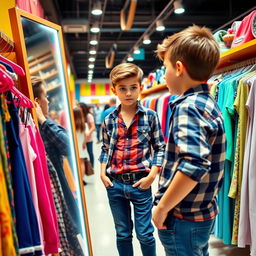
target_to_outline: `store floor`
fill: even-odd
[[[100,153],[100,149],[101,145],[94,143],[95,167],[95,175],[86,178],[88,183],[85,187],[85,193],[89,218],[90,228],[91,237],[94,256],[118,256],[115,244],[115,231],[110,209],[108,204],[108,200],[105,189],[101,182],[99,175],[100,173],[99,164],[97,160]],[[234,246],[226,246],[218,239],[211,237],[210,242],[210,256],[245,256],[250,255],[249,248],[245,249],[241,249]],[[140,256],[141,254],[139,243],[136,238],[136,236],[134,233],[134,256]],[[155,236],[157,240],[157,256],[165,256],[164,251],[161,245],[156,232],[155,231]],[[153,185],[153,191],[156,187],[156,181]]]

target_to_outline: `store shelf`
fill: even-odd
[[[61,85],[61,83],[57,83],[59,84],[53,85],[49,84],[47,88],[46,89],[47,92],[54,90],[60,87]]]
[[[142,90],[141,97],[143,98],[150,94],[158,92],[163,90],[167,90],[166,84],[159,84],[157,85],[152,87],[143,91]]]
[[[43,80],[47,80],[53,77],[58,74],[58,72],[55,68],[55,70],[52,70],[52,72],[46,75],[41,77]]]
[[[32,69],[30,69],[30,74],[32,75],[44,69],[46,69],[55,64],[55,63],[54,59],[53,61],[47,62],[45,64],[37,66],[36,68]]]
[[[218,69],[229,66],[242,61],[256,56],[256,39],[255,39],[248,42],[231,49],[222,53],[221,54],[219,63],[217,67],[217,69]]]
[[[39,58],[47,53],[39,55],[39,57],[34,57],[34,59],[30,62],[29,63],[29,68],[31,68],[33,66],[43,62],[48,59],[52,58],[54,56],[49,52],[50,53],[45,56],[41,58]]]

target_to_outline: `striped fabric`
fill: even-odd
[[[160,123],[156,112],[142,107],[138,102],[138,109],[132,124],[128,130],[119,129],[122,121],[118,116],[120,112],[120,106],[111,113],[105,118],[102,131],[103,135],[103,142],[102,151],[98,161],[107,164],[107,172],[118,173],[125,171],[126,172],[133,172],[137,167],[137,171],[142,171],[149,170],[152,165],[161,166],[163,161],[165,145]],[[124,158],[123,157],[123,152],[127,152]],[[121,148],[121,141],[125,142]],[[151,146],[153,149],[153,153],[151,156]],[[113,168],[109,168],[111,163]],[[122,125],[123,128],[124,123]]]
[[[181,171],[192,179],[198,182],[196,186],[174,209],[174,216],[193,221],[202,221],[214,218],[218,212],[218,208],[216,200],[216,196],[222,184],[225,155],[225,145],[226,141],[225,136],[222,116],[216,102],[210,96],[207,83],[190,89],[170,104],[172,111],[168,142],[166,150],[164,164],[159,183],[159,189],[155,198],[155,204],[157,204],[170,184],[177,170]]]

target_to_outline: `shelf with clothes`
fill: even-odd
[[[256,255],[256,239],[254,235],[256,226],[255,219],[251,213],[256,210],[254,206],[255,198],[255,187],[256,187],[254,170],[251,155],[255,153],[256,146],[252,141],[256,128],[256,124],[253,122],[256,111],[255,99],[256,77],[256,39],[255,39],[232,49],[221,54],[221,59],[213,77],[208,81],[211,86],[211,92],[218,104],[223,115],[224,124],[227,140],[227,147],[224,174],[224,181],[218,197],[220,212],[217,217],[215,235],[223,240],[224,244],[232,244],[240,247],[251,246],[251,255]]]

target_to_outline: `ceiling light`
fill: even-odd
[[[93,40],[90,40],[90,44],[93,45],[97,45],[98,43],[99,42],[95,39],[91,39]]]
[[[95,60],[95,58],[94,57],[90,57],[89,60],[90,62],[94,62]]]
[[[165,30],[165,26],[164,26],[162,21],[160,20],[159,19],[156,23],[156,30],[159,31],[164,31]]]
[[[185,12],[185,10],[181,2],[181,0],[175,0],[173,4],[174,6],[174,13],[177,14],[181,14]]]
[[[93,70],[89,70],[88,73],[89,74],[93,74]]]
[[[92,69],[94,68],[94,64],[89,64],[88,67]]]
[[[101,15],[102,13],[101,4],[98,0],[94,5],[93,3],[93,7],[91,13],[94,15]]]
[[[143,40],[143,44],[146,44],[147,45],[151,43],[151,39],[150,41],[149,36],[145,35]]]
[[[127,59],[127,61],[132,62],[134,59],[130,54]]]
[[[97,53],[96,49],[91,49],[89,52],[89,54],[94,55]]]
[[[88,79],[88,83],[91,83],[92,81],[92,79]]]
[[[98,33],[100,30],[99,23],[97,22],[95,22],[91,28],[90,31],[94,33]]]
[[[134,54],[140,54],[140,51],[138,47],[134,47]]]

